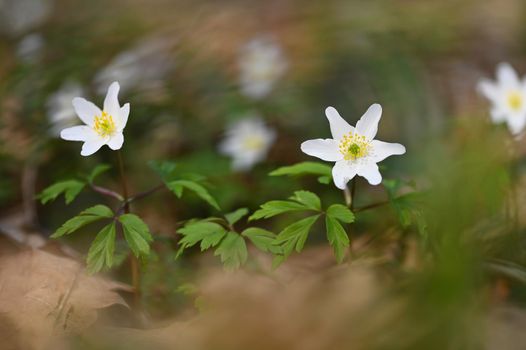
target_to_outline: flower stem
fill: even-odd
[[[354,177],[351,181],[351,186],[350,190],[348,186],[347,185],[343,191],[345,200],[346,206],[350,208],[352,212],[354,205],[354,200],[356,189],[356,184],[355,179]]]
[[[134,301],[136,308],[140,308],[140,300],[141,296],[140,285],[140,271],[139,262],[137,258],[134,254],[130,254],[130,266],[132,277],[132,282],[134,290]],[[128,197],[128,191],[125,173],[124,168],[124,164],[120,150],[116,152],[118,156],[119,170],[121,179],[123,198],[124,196],[123,205],[124,213],[130,213],[130,207]]]

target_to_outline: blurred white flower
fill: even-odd
[[[104,101],[103,111],[91,102],[79,97],[74,98],[72,102],[75,110],[78,116],[86,125],[76,126],[62,130],[60,134],[62,139],[72,141],[84,141],[80,155],[87,156],[92,155],[104,145],[108,145],[113,150],[117,150],[121,148],[124,141],[123,132],[127,122],[130,110],[130,104],[128,103],[121,107],[118,100],[118,95],[120,87],[118,82],[113,82],[110,86]]]
[[[260,99],[268,95],[277,81],[285,72],[288,65],[281,48],[275,41],[268,37],[264,36],[252,40],[243,47],[239,63],[241,92],[247,96],[256,99]]]
[[[263,120],[259,116],[254,116],[238,121],[228,127],[224,140],[219,144],[219,149],[221,153],[232,157],[233,161],[232,166],[234,170],[244,171],[250,169],[257,163],[263,160],[266,156],[276,137],[275,131],[266,126]]]
[[[53,1],[49,0],[0,0],[0,31],[12,36],[16,36],[27,31],[32,29],[41,24],[48,18],[52,11]]]
[[[173,41],[163,37],[154,37],[142,41],[130,49],[119,54],[104,68],[96,74],[94,81],[98,93],[103,94],[107,86],[113,81],[119,81],[123,92],[131,90],[135,88],[140,88],[145,90],[162,88],[167,75],[173,67],[173,59],[170,50],[174,43]]]
[[[40,58],[42,53],[42,49],[44,45],[44,39],[40,33],[33,33],[25,36],[22,39],[18,44],[16,48],[16,56],[22,61],[26,63],[32,63],[37,62]]]
[[[514,135],[521,133],[526,125],[526,81],[520,79],[514,69],[508,63],[500,63],[497,67],[497,81],[495,82],[483,78],[478,84],[478,91],[482,94],[491,102],[492,106],[490,113],[492,121],[496,123],[506,122],[509,130]]]
[[[354,127],[346,122],[333,107],[328,107],[325,112],[330,125],[332,139],[317,139],[305,141],[301,145],[301,150],[307,154],[326,161],[337,162],[332,170],[333,180],[336,186],[341,189],[345,189],[347,183],[357,175],[366,178],[371,185],[377,185],[381,183],[382,179],[377,163],[392,155],[400,155],[405,153],[405,147],[397,143],[387,143],[375,139],[382,111],[380,104],[372,104]]]
[[[54,136],[58,136],[61,130],[66,127],[74,125],[77,120],[75,110],[72,104],[72,101],[75,97],[84,95],[84,90],[78,83],[70,82],[66,82],[61,87],[61,88],[50,96],[47,101],[47,111],[48,119],[51,125],[51,134]]]

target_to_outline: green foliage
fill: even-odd
[[[150,247],[149,243],[153,242],[153,238],[151,234],[147,225],[137,216],[133,214],[123,214],[118,219],[121,224],[122,224],[124,236],[129,246],[133,253],[137,257],[147,257],[150,252]]]
[[[210,194],[205,187],[196,182],[188,180],[174,180],[166,183],[167,187],[179,198],[183,195],[183,190],[187,189],[195,193],[199,197],[205,201],[217,210],[221,209],[216,201]]]
[[[178,232],[184,236],[179,242],[180,248],[176,257],[180,256],[184,249],[191,247],[200,242],[201,251],[204,251],[210,248],[217,246],[227,233],[227,230],[222,226],[216,223],[204,220],[202,221],[196,221],[190,222],[176,232]]]
[[[428,236],[427,224],[422,207],[422,201],[421,194],[417,192],[413,192],[403,195],[397,196],[398,190],[405,184],[399,180],[383,180],[383,184],[387,191],[391,207],[394,209],[400,224],[404,229],[414,225],[417,229],[418,233],[426,240]],[[407,185],[413,186],[410,183]]]
[[[253,227],[248,228],[241,233],[241,235],[247,238],[259,249],[264,252],[282,255],[282,251],[281,247],[274,244],[276,238],[276,234],[264,229]]]
[[[316,222],[320,215],[318,214],[303,219],[296,222],[286,227],[280,232],[276,238],[274,244],[282,246],[283,250],[284,256],[287,257],[291,254],[294,249],[298,252],[302,251],[307,238],[311,227]]]
[[[327,215],[344,223],[350,223],[354,222],[355,217],[354,215],[349,208],[343,205],[339,204],[334,204],[330,206],[329,206],[326,212]]]
[[[332,178],[332,169],[329,165],[321,163],[313,162],[301,162],[291,166],[287,166],[279,168],[273,171],[268,175],[273,176],[295,176],[314,175],[318,175],[318,182],[325,184],[329,184]]]
[[[238,234],[234,232],[228,232],[225,237],[221,242],[213,255],[220,256],[221,261],[226,269],[237,269],[246,262],[248,255],[246,244],[243,238]]]
[[[239,221],[239,220],[247,215],[248,215],[249,211],[247,208],[240,208],[233,212],[225,214],[225,218],[230,225],[233,225]]]
[[[111,166],[107,164],[99,164],[92,170],[90,174],[86,176],[88,183],[93,183],[96,178],[103,173],[111,169]]]
[[[342,262],[345,254],[345,250],[350,246],[350,241],[348,236],[344,229],[338,220],[331,216],[327,215],[325,219],[326,219],[326,223],[327,237],[330,244],[333,248],[337,260],[340,264]]]
[[[97,205],[87,209],[83,211],[78,215],[65,222],[51,237],[56,238],[60,237],[64,235],[70,234],[76,231],[80,228],[90,223],[103,219],[107,219],[112,218],[114,214],[111,209],[106,206],[102,205]]]
[[[169,161],[150,161],[148,164],[153,171],[164,181],[166,182],[174,179],[175,175],[176,163]]]
[[[111,268],[113,264],[113,258],[115,247],[115,241],[116,235],[115,222],[112,222],[101,230],[94,239],[88,252],[87,261],[87,265],[89,273],[95,273],[105,268]]]
[[[59,195],[64,194],[66,204],[70,204],[84,188],[86,184],[84,182],[77,180],[67,180],[58,182],[44,189],[38,196],[42,204],[45,204],[56,199]]]
[[[248,220],[256,220],[264,218],[268,218],[291,211],[314,210],[318,211],[321,210],[321,204],[318,196],[311,192],[305,191],[296,191],[289,201],[284,201],[280,200],[270,201],[261,205],[261,209],[257,210]]]

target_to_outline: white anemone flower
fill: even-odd
[[[87,156],[92,155],[104,145],[108,145],[109,149],[116,150],[121,148],[124,142],[123,131],[127,122],[130,110],[130,104],[128,103],[121,107],[118,100],[118,95],[120,87],[118,82],[113,82],[110,86],[104,101],[104,105],[102,111],[93,103],[79,97],[74,98],[72,102],[76,113],[81,120],[86,125],[76,126],[62,130],[60,134],[62,139],[70,141],[84,141],[80,155]]]
[[[478,90],[483,95],[491,102],[492,106],[490,113],[492,121],[496,123],[506,122],[509,130],[513,135],[517,135],[521,133],[526,125],[526,81],[520,79],[514,69],[508,63],[500,63],[497,67],[497,81],[495,82],[483,78],[478,84]]]
[[[276,138],[276,132],[265,125],[264,121],[260,118],[255,116],[241,120],[233,124],[227,129],[225,137],[219,146],[219,151],[223,154],[232,157],[233,161],[232,166],[235,171],[246,171],[265,158],[269,150]]]
[[[316,157],[326,161],[337,162],[332,170],[334,184],[340,189],[345,189],[348,182],[357,175],[363,177],[372,185],[377,185],[381,183],[382,179],[377,163],[392,155],[399,155],[404,154],[406,150],[403,145],[396,143],[389,143],[375,140],[382,111],[380,104],[372,104],[354,127],[345,121],[333,107],[328,107],[325,112],[330,125],[332,139],[317,139],[305,141],[301,145],[301,150],[308,155]]]
[[[243,47],[239,63],[241,92],[248,97],[255,99],[260,99],[269,94],[277,81],[285,72],[288,65],[281,48],[276,42],[269,37],[265,36],[261,36],[250,41]]]

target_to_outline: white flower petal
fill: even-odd
[[[499,89],[498,85],[487,79],[481,79],[477,85],[477,89],[479,92],[481,94],[488,99],[492,101],[496,101],[500,99],[501,95],[500,89]]]
[[[117,150],[121,148],[123,144],[124,140],[124,137],[122,133],[118,133],[113,136],[110,139],[107,143],[108,146],[113,150]]]
[[[491,119],[494,123],[498,123],[502,122],[506,120],[509,113],[501,108],[492,108],[490,112]]]
[[[344,160],[336,162],[336,163],[332,170],[332,175],[334,183],[336,187],[343,190],[346,186],[349,181],[356,176],[357,172],[357,166]]]
[[[130,105],[131,104],[127,103],[123,105],[120,110],[120,122],[119,129],[122,131],[125,127],[126,126],[130,111]]]
[[[65,140],[70,141],[85,141],[94,138],[95,133],[91,127],[85,125],[80,126],[76,126],[64,129],[60,133],[60,137]]]
[[[374,155],[372,157],[375,162],[379,162],[390,156],[395,155],[400,155],[405,154],[406,150],[404,146],[398,143],[389,143],[377,140],[374,140],[370,143],[373,148]]]
[[[94,118],[102,114],[101,110],[94,104],[84,99],[85,98],[75,97],[72,102],[75,111],[81,120],[88,126],[92,126],[94,122]]]
[[[104,139],[100,138],[94,138],[96,139],[92,139],[85,141],[82,147],[81,154],[83,156],[88,156],[93,154],[97,151],[105,144]]]
[[[330,125],[331,134],[335,140],[340,140],[344,135],[354,131],[354,128],[347,122],[343,119],[334,107],[326,107],[325,113]]]
[[[364,177],[371,185],[377,185],[381,183],[382,179],[382,177],[379,171],[378,165],[376,163],[370,162],[372,163],[364,164],[358,168],[357,174],[360,176]]]
[[[500,63],[497,67],[497,78],[499,82],[501,85],[514,88],[520,85],[520,81],[515,71],[511,66],[510,64],[506,63]]]
[[[367,139],[372,140],[376,135],[378,128],[378,124],[380,120],[382,112],[382,107],[378,104],[372,104],[356,124],[356,130],[358,134],[366,137]]]
[[[330,139],[315,139],[306,141],[301,144],[301,150],[308,155],[316,157],[326,161],[338,161],[343,159],[343,155],[339,152],[338,143],[336,140]]]
[[[524,129],[526,125],[526,115],[522,114],[520,115],[511,115],[508,119],[507,117],[507,122],[508,128],[513,135],[517,135],[521,133]]]
[[[118,95],[120,87],[118,82],[113,82],[108,89],[108,91],[104,101],[104,111],[113,117],[117,119],[120,115],[120,107],[118,99]]]

